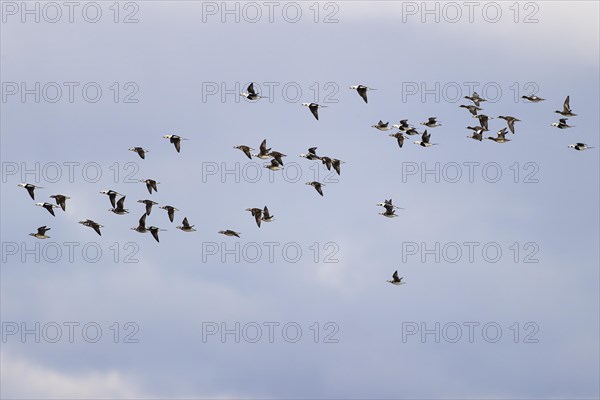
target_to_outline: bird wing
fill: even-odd
[[[189,223],[187,219],[187,217],[185,217],[182,222],[182,225],[187,228],[188,226],[189,228]]]
[[[255,95],[256,93],[253,85],[253,81],[247,88],[248,93],[251,94]]]
[[[96,223],[92,223],[90,226],[101,236],[100,226]]]
[[[313,103],[314,104],[309,105],[309,108],[312,113],[317,120],[319,119],[318,116],[318,105]]]
[[[176,140],[171,139],[175,147],[177,152],[179,153],[180,151],[181,142],[180,139],[174,139]]]
[[[157,242],[159,242],[158,231],[158,229],[156,228],[154,229],[152,229],[151,232],[152,236],[154,237]]]
[[[368,103],[367,96],[367,88],[365,87],[360,87],[358,88],[357,89],[358,93],[365,102],[366,103]]]
[[[171,222],[173,222],[174,218],[174,209],[173,207],[169,207],[167,210],[168,214],[168,216]]]
[[[124,208],[124,204],[125,198],[127,196],[124,196],[120,198],[117,203],[117,207],[118,209],[122,209]]]
[[[316,184],[314,185],[316,186],[314,186],[318,193],[322,196],[323,196],[323,193],[321,185],[318,183]]]

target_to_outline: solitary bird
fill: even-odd
[[[477,92],[473,92],[472,96],[465,96],[463,97],[471,101],[475,104],[475,106],[479,107],[481,102],[483,102],[487,101],[479,96]]]
[[[33,200],[35,200],[34,191],[35,189],[40,188],[44,188],[32,184],[26,183],[19,183],[17,186],[25,188],[28,192],[30,196]]]
[[[594,147],[587,146],[586,144],[582,143],[578,143],[574,144],[571,144],[567,147],[580,151],[581,151],[594,148]]]
[[[148,232],[147,228],[146,227],[146,218],[147,214],[145,213],[144,213],[139,220],[138,225],[137,227],[131,228],[130,229],[134,230],[140,233],[144,233]]]
[[[242,145],[237,145],[239,146],[234,146],[235,149],[239,149],[240,150],[250,159],[252,159],[252,156],[250,152],[254,150],[254,149],[248,146]]]
[[[101,236],[101,233],[100,228],[104,227],[93,220],[87,219],[83,221],[79,221],[79,223],[85,226],[93,228],[96,232],[97,234]]]
[[[571,109],[570,106],[569,101],[570,103],[570,96],[567,96],[563,104],[563,110],[561,111],[557,110],[554,112],[562,115],[566,117],[573,117],[578,115],[576,114],[574,114]]]
[[[428,127],[431,128],[439,126],[441,126],[441,124],[438,124],[436,120],[436,117],[429,117],[428,120],[429,121],[423,122],[420,124]]]
[[[117,201],[116,206],[108,210],[118,215],[123,215],[128,213],[130,212],[126,209],[124,209],[124,203],[126,196],[123,196]]]
[[[146,179],[144,180],[140,180],[140,182],[142,182],[146,183],[146,186],[150,194],[152,194],[152,190],[156,191],[155,192],[159,191],[157,189],[157,184],[159,184],[161,183],[151,179]]]
[[[437,143],[430,143],[430,138],[431,134],[428,133],[427,130],[425,130],[422,135],[421,141],[414,141],[414,144],[417,144],[423,147],[429,147],[435,145],[437,145]]]
[[[325,185],[319,182],[315,181],[311,182],[307,182],[306,185],[309,185],[315,188],[316,191],[322,196],[323,196],[322,186],[326,186]]]
[[[267,142],[265,138],[261,143],[259,149],[259,153],[255,154],[254,156],[260,159],[267,159],[270,157],[269,154],[271,150],[271,148],[267,148]]]
[[[352,85],[354,86],[350,86],[350,89],[356,90],[365,103],[368,103],[367,95],[367,91],[370,90],[375,90],[377,89],[370,88],[363,85]]]
[[[249,100],[254,101],[252,100],[257,100],[261,98],[268,98],[260,95],[254,90],[253,82],[247,87],[247,91],[245,92],[240,93],[240,96],[244,97]]]
[[[507,132],[507,127],[503,128],[497,132],[497,137],[493,137],[491,136],[486,139],[492,140],[498,143],[505,143],[509,141],[510,141],[510,139],[506,139],[505,136]]]
[[[167,134],[162,137],[170,140],[170,143],[174,144],[174,146],[177,152],[180,153],[180,148],[182,139],[183,140],[190,140],[177,135]]]
[[[39,239],[46,239],[50,237],[48,236],[46,236],[45,233],[52,228],[47,228],[46,226],[42,226],[38,228],[36,233],[31,233],[28,235],[35,237]]]
[[[268,209],[266,205],[263,210],[262,217],[262,221],[265,222],[270,222],[274,220],[274,216],[270,214]]]
[[[383,212],[379,213],[379,214],[388,218],[398,217],[393,209],[389,209],[385,208],[387,209]]]
[[[113,208],[117,207],[116,206],[116,196],[119,195],[123,195],[113,190],[103,190],[99,193],[108,195],[110,202]]]
[[[391,129],[393,128],[389,127],[389,122],[383,123],[382,120],[379,120],[379,122],[371,126],[372,127],[377,129],[381,131],[386,131]]]
[[[236,232],[232,230],[224,230],[217,232],[219,233],[228,236],[234,236],[240,238],[239,234],[240,235],[241,234],[240,232]]]
[[[146,209],[145,215],[149,216],[151,212],[152,208],[153,205],[157,205],[158,203],[151,200],[145,199],[143,200],[139,200],[136,202],[145,204],[145,211]]]
[[[393,273],[392,280],[391,280],[386,281],[388,282],[395,285],[400,285],[405,283],[406,282],[402,282],[403,277],[399,277],[398,275],[398,271],[396,271]]]
[[[158,233],[160,231],[167,231],[165,230],[154,226],[150,226],[148,229],[148,231],[150,231],[152,235],[157,242],[159,242],[159,238]]]
[[[560,129],[564,129],[571,128],[572,126],[567,124],[567,122],[568,118],[561,118],[558,123],[553,123],[550,125]]]
[[[166,205],[158,207],[167,211],[170,222],[173,222],[174,220],[174,215],[175,211],[179,211],[178,209],[174,207],[169,205]]]
[[[44,203],[39,202],[34,204],[37,206],[40,206],[44,208],[53,216],[55,216],[55,214],[53,208],[59,208],[59,206],[51,204],[51,203],[44,202]]]
[[[316,119],[319,120],[318,113],[318,109],[321,108],[328,107],[326,106],[320,105],[316,103],[303,103],[300,105],[308,107],[311,112]]]
[[[66,211],[66,200],[71,198],[69,197],[64,195],[58,194],[56,195],[52,195],[48,197],[53,198],[54,198],[58,206],[59,205],[62,209],[64,211]]]
[[[528,96],[524,95],[520,98],[530,101],[529,102],[535,103],[540,102],[546,100],[542,98],[541,98],[536,95],[534,95]]]
[[[405,138],[402,132],[398,132],[394,134],[389,134],[390,137],[393,137],[397,139],[397,142],[400,148],[402,148]]]
[[[247,208],[246,211],[249,211],[255,219],[257,225],[260,229],[262,217],[262,210],[259,208]]]
[[[140,147],[134,147],[129,149],[130,151],[135,152],[138,154],[141,159],[145,159],[145,153],[149,151]]]
[[[321,158],[316,153],[317,147],[312,147],[308,149],[308,153],[303,153],[299,156],[310,160],[320,160]]]
[[[187,219],[187,217],[185,217],[182,222],[182,225],[178,226],[176,226],[176,229],[179,229],[185,232],[190,232],[195,231],[197,230],[193,229],[194,225],[190,225]]]
[[[514,117],[510,116],[500,116],[497,118],[504,119],[507,123],[507,125],[510,131],[514,134],[515,132],[514,123],[516,122],[520,122],[520,120]]]
[[[461,105],[458,107],[465,108],[473,115],[476,116],[478,111],[481,111],[482,109],[474,105]]]

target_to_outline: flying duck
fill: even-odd
[[[240,96],[244,97],[249,100],[254,101],[252,100],[257,100],[261,98],[267,98],[267,97],[259,95],[255,90],[252,82],[247,88],[247,92],[244,92],[240,93]]]
[[[117,207],[116,206],[116,196],[119,195],[123,195],[113,190],[103,190],[99,192],[99,193],[108,195],[109,197],[110,202],[113,208]]]
[[[46,226],[42,226],[38,228],[36,233],[31,233],[28,235],[35,237],[39,239],[46,239],[50,237],[48,236],[46,236],[45,233],[52,228],[47,228]]]
[[[371,126],[372,127],[377,129],[381,131],[386,131],[391,129],[393,128],[389,127],[389,122],[383,123],[380,119],[378,123]]]
[[[567,147],[572,148],[576,150],[581,151],[594,148],[594,147],[587,146],[586,144],[582,143],[578,143],[574,144],[567,145],[569,146]]]
[[[136,202],[145,204],[145,208],[146,210],[145,215],[149,216],[153,205],[157,205],[158,203],[151,200],[144,199],[146,200],[139,200]]]
[[[474,133],[470,136],[466,136],[469,138],[471,138],[477,140],[482,141],[483,137],[483,133],[485,130],[483,127],[479,126],[475,127],[467,127],[467,129],[470,129],[474,131]]]
[[[321,158],[316,153],[317,147],[312,147],[308,149],[308,153],[304,153],[300,154],[300,156],[309,160],[320,160]]]
[[[476,118],[479,120],[480,126],[484,128],[485,131],[489,131],[488,124],[489,119],[493,119],[493,118],[483,114],[481,114],[473,117]]]
[[[358,93],[365,103],[368,103],[367,96],[367,91],[370,90],[375,90],[377,89],[370,88],[363,85],[354,85],[349,87],[351,88],[349,89],[357,90]]]
[[[431,128],[439,126],[441,126],[441,124],[438,124],[436,120],[436,117],[429,117],[427,122],[423,122],[420,124],[428,127]]]
[[[238,149],[242,151],[249,159],[252,159],[252,155],[251,155],[250,151],[253,151],[254,149],[248,146],[242,145],[237,145],[239,146],[234,146],[235,149]]]
[[[393,273],[392,280],[385,281],[395,285],[400,285],[405,283],[406,282],[402,282],[403,277],[399,277],[398,275],[398,271],[396,271]]]
[[[383,202],[378,203],[375,205],[380,206],[385,208],[385,209],[390,211],[396,209],[403,209],[393,204],[392,199],[387,200],[387,199]]]
[[[458,107],[465,108],[473,115],[476,116],[478,111],[481,111],[482,109],[474,105],[461,105]]]
[[[166,138],[170,140],[170,143],[173,143],[177,152],[179,153],[180,151],[181,140],[188,140],[190,139],[183,138],[177,135],[167,134],[169,135],[164,135],[163,138]]]
[[[269,154],[271,150],[271,148],[267,148],[266,141],[266,139],[264,139],[261,143],[259,149],[259,153],[254,155],[256,157],[260,159],[267,159],[270,157]]]
[[[115,207],[108,210],[118,215],[123,215],[129,213],[128,209],[124,209],[124,203],[126,196],[122,196],[117,202]]]
[[[129,149],[130,151],[135,152],[139,155],[141,159],[145,159],[145,153],[149,151],[140,147],[134,147]]]
[[[34,190],[38,188],[44,188],[32,184],[26,183],[19,183],[17,186],[25,188],[28,192],[30,196],[34,201],[35,199],[34,194]]]
[[[270,214],[268,209],[266,205],[263,210],[262,217],[262,221],[265,222],[270,222],[274,220],[274,216]]]
[[[379,213],[379,214],[388,218],[398,217],[397,216],[394,210],[390,208],[385,208],[387,209],[383,212]]]
[[[34,204],[37,206],[40,206],[48,210],[49,213],[53,216],[55,216],[55,214],[53,210],[53,208],[59,208],[59,206],[51,204],[51,203],[44,202],[44,203],[39,202]]]
[[[271,151],[269,154],[269,156],[273,157],[279,164],[283,166],[284,164],[282,160],[282,157],[286,157],[286,155],[277,151]]]
[[[562,111],[557,110],[554,112],[562,115],[566,117],[573,117],[578,115],[576,114],[574,114],[571,109],[569,104],[570,100],[570,96],[567,96],[564,102]]]
[[[500,116],[497,118],[504,119],[507,123],[507,125],[509,129],[513,134],[515,133],[514,128],[514,123],[516,122],[520,122],[520,120],[514,117],[510,116]]]
[[[416,128],[412,127],[411,127],[407,129],[403,132],[407,135],[420,135]]]
[[[324,156],[320,158],[324,166],[325,165],[328,170],[331,170],[332,165],[334,169],[339,176],[340,174],[340,170],[341,164],[346,162],[337,159]]]
[[[142,182],[146,183],[146,186],[150,194],[152,194],[152,190],[156,191],[155,192],[159,191],[157,189],[157,184],[159,184],[161,183],[151,179],[146,179],[144,180],[140,180],[140,182]]]
[[[241,234],[240,232],[236,232],[232,230],[224,230],[217,232],[219,233],[228,236],[234,236],[240,238],[239,234],[240,235]]]
[[[165,231],[167,230],[163,229],[153,226],[149,226],[151,227],[147,228],[151,233],[154,238],[158,243],[159,241],[158,232],[161,231]]]
[[[402,132],[404,132],[409,129],[410,129],[410,126],[407,119],[405,119],[399,121],[399,124],[396,124],[392,125],[392,127],[398,129]]]
[[[182,225],[178,226],[176,226],[176,229],[179,229],[185,232],[190,232],[195,231],[197,230],[193,229],[194,225],[190,225],[187,219],[187,217],[185,217],[182,222]]]
[[[315,181],[311,182],[307,182],[306,185],[309,185],[315,188],[316,191],[322,196],[323,196],[322,186],[326,186],[325,185],[319,182]]]
[[[64,211],[66,211],[66,200],[71,198],[69,197],[64,195],[58,194],[56,195],[52,195],[48,197],[53,198],[54,198],[58,206],[59,205],[62,209]]]
[[[271,170],[272,171],[276,171],[282,169],[280,164],[279,163],[276,159],[272,159],[270,163],[264,165],[264,167]]]
[[[144,213],[139,220],[138,225],[137,227],[131,228],[130,229],[140,233],[144,233],[148,232],[147,228],[146,227],[146,213]]]
[[[567,123],[568,118],[561,118],[558,123],[553,123],[550,125],[561,129],[565,129],[573,127],[569,125]]]
[[[79,223],[85,226],[93,228],[98,234],[99,235],[101,236],[101,233],[100,228],[104,227],[93,220],[87,219],[83,221],[79,221]]]
[[[431,134],[428,133],[427,130],[425,130],[422,135],[421,141],[414,141],[414,144],[417,144],[423,147],[429,147],[435,145],[437,145],[437,143],[430,143],[430,138]]]
[[[528,96],[523,95],[521,98],[529,101],[530,102],[535,103],[540,102],[546,100],[542,98],[541,98],[536,95]]]
[[[166,210],[168,212],[168,216],[171,223],[172,222],[174,221],[174,215],[175,211],[179,211],[178,209],[174,207],[169,205],[164,205],[166,206],[160,206],[159,208]]]
[[[477,92],[473,92],[472,96],[464,96],[464,98],[469,100],[473,102],[475,106],[479,107],[481,102],[483,102],[487,101],[479,96]]]
[[[394,134],[389,134],[388,136],[392,137],[397,138],[397,142],[400,148],[402,148],[405,138],[402,132],[398,132]]]
[[[507,132],[507,127],[503,128],[497,132],[497,137],[493,137],[491,136],[486,139],[492,140],[498,143],[505,143],[509,141],[510,141],[510,139],[506,139],[505,136]]]
[[[260,229],[262,217],[262,210],[259,208],[247,208],[246,211],[249,211],[255,219],[257,225]]]
[[[328,107],[326,106],[320,105],[315,103],[303,103],[300,105],[308,107],[311,112],[316,119],[319,120],[318,114],[318,110],[319,108]]]

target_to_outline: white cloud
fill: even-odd
[[[79,374],[70,374],[57,371],[21,358],[16,358],[3,354],[0,358],[1,366],[1,394],[3,398],[61,398],[65,399],[74,398],[85,398],[89,399],[96,398],[140,398],[145,397],[141,393],[136,383],[130,378],[115,370],[101,371]]]

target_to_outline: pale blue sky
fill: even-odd
[[[404,15],[401,2],[346,2],[320,3],[320,18],[336,9],[337,23],[313,22],[312,2],[298,2],[303,12],[299,23],[287,23],[276,10],[274,23],[221,22],[220,15],[202,17],[202,2],[137,1],[136,24],[113,23],[112,2],[98,2],[104,14],[98,24],[87,23],[76,9],[73,23],[21,22],[20,15],[4,15],[1,31],[1,81],[18,83],[97,82],[104,92],[98,103],[87,103],[76,88],[73,104],[65,96],[56,103],[10,96],[1,104],[2,218],[1,322],[98,322],[104,338],[93,345],[77,337],[74,342],[36,343],[10,335],[2,346],[2,396],[8,398],[217,398],[499,398],[598,398],[599,394],[599,212],[599,31],[597,2],[537,2],[536,23],[513,22],[512,2],[498,2],[503,18],[491,24],[476,12],[474,22],[452,23]],[[500,100],[481,105],[488,116],[513,115],[521,119],[510,143],[476,142],[466,138],[476,121],[456,102],[409,96],[404,102],[402,88],[414,82],[427,85],[474,82],[502,88]],[[55,183],[39,180],[36,202],[58,192],[72,196],[65,213],[58,209],[56,218],[32,204],[17,175],[4,176],[11,163],[34,163],[97,162],[104,173],[99,183],[86,183],[78,168],[73,184],[64,177]],[[232,146],[244,144],[257,148],[263,138],[303,169],[299,183],[286,182],[279,171],[271,183],[266,168],[257,184],[202,175],[212,165],[246,168],[250,160]],[[272,343],[221,342],[216,336],[202,342],[202,323],[297,322],[304,331],[299,343],[286,343],[279,334]],[[411,337],[402,343],[402,325],[406,323],[498,323],[504,331],[499,343],[488,343],[478,334],[474,342],[442,343]],[[228,245],[272,242],[297,243],[304,253],[298,263],[288,263],[278,251],[273,262],[221,262],[217,255],[202,263],[202,242]],[[457,264],[412,256],[402,263],[402,245],[406,243],[498,243],[504,254],[499,263],[487,263],[478,251],[472,264],[465,255]],[[6,255],[5,246],[12,242],[29,246],[58,242],[98,243],[104,254],[99,263],[86,262],[78,251],[72,264],[65,254],[56,264]],[[470,184],[465,166],[459,183],[401,176],[410,165],[430,168],[440,163],[496,162],[504,174],[497,184],[484,181],[479,170]],[[300,85],[304,96],[296,102],[285,101],[279,89],[273,99],[251,104],[235,95],[203,97],[203,84],[245,85],[250,82]],[[430,130],[435,147],[425,149],[411,143],[419,137],[409,137],[402,149],[386,134],[369,127],[380,119],[394,123],[407,117],[414,126],[435,114],[444,125]],[[144,210],[136,200],[146,198],[177,207],[176,224],[186,215],[198,232],[187,234],[177,230],[157,207],[147,221],[164,229],[160,243],[130,230]],[[309,147],[345,161],[338,183],[326,184],[323,198],[303,183],[314,179],[313,162],[297,157]],[[135,179],[153,178],[161,182],[158,193],[150,196],[142,183],[112,182],[112,164],[136,163]],[[317,81],[323,102],[327,82],[340,89],[316,121],[300,103],[314,101],[311,87]],[[110,328],[114,321],[137,323],[139,343],[113,343]],[[539,343],[514,343],[510,325],[536,322]],[[114,103],[112,84],[134,82],[139,89],[136,104]],[[112,215],[107,198],[97,192],[110,188],[127,195],[128,216]],[[336,322],[338,343],[314,343],[310,325]],[[534,81],[544,102],[533,105],[514,101],[514,82],[521,88]],[[551,127],[566,95],[570,94],[574,128],[562,131]],[[128,241],[137,244],[139,263],[114,263],[111,247],[116,242],[121,249]],[[513,261],[510,245],[536,242],[538,263]],[[313,261],[312,244],[336,243],[338,263]],[[268,205],[277,220],[258,229],[246,208]],[[381,217],[376,203],[390,197],[402,208],[394,220]],[[348,86],[361,83],[374,88],[366,105]],[[188,138],[179,155],[163,136],[169,132]],[[102,238],[76,222],[89,217],[104,225]],[[26,235],[42,224],[52,228],[45,243]],[[536,163],[538,183],[523,183],[527,162]],[[397,268],[408,284],[396,287],[385,282]],[[134,145],[150,149],[145,161],[126,150]],[[241,241],[216,234],[224,228],[243,232]],[[579,153],[566,146],[581,141],[597,148]],[[514,183],[511,166],[519,162],[520,182]],[[506,125],[492,119],[489,135]],[[520,8],[520,18],[534,10]],[[135,9],[121,9],[120,18]]]

